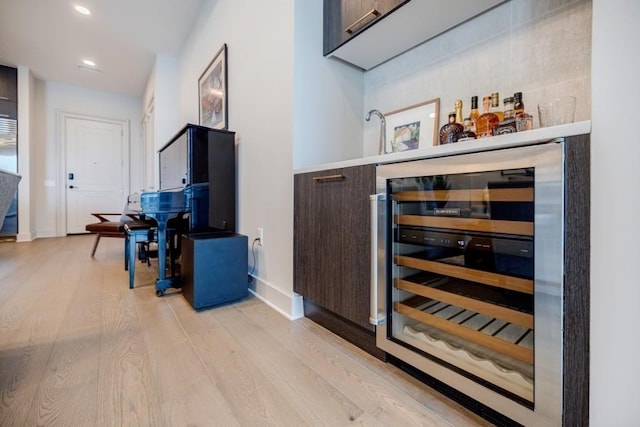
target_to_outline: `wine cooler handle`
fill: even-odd
[[[384,193],[370,195],[370,216],[371,238],[370,258],[371,272],[370,295],[370,311],[369,322],[373,325],[379,325],[385,321],[385,315],[384,311],[379,310],[378,303],[378,285],[378,221],[378,207],[379,201],[385,200],[386,196]]]

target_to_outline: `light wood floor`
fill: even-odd
[[[89,256],[93,236],[74,236],[63,238],[42,239],[26,243],[0,243],[0,426],[334,426],[355,425],[378,426],[461,426],[488,424],[394,367],[378,361],[305,318],[292,322],[254,298],[211,310],[196,313],[178,291],[156,298],[153,283],[155,273],[139,263],[136,269],[136,289],[128,289],[128,275],[123,269],[123,240],[103,238],[93,261]]]

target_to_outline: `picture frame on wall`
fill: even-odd
[[[199,115],[199,125],[217,129],[228,129],[228,123],[227,76],[227,46],[225,42],[201,75],[198,81]]]
[[[391,142],[392,152],[398,152],[438,145],[439,106],[440,100],[438,97],[437,98],[389,112],[384,115],[386,120],[386,141]]]

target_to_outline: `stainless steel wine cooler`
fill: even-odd
[[[544,144],[379,166],[377,173],[377,194],[372,196],[372,323],[377,324],[377,346],[389,354],[513,420],[526,425],[561,425],[563,409],[563,352],[565,216],[564,139]]]

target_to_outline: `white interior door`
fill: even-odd
[[[90,213],[118,213],[124,210],[126,191],[125,148],[125,132],[124,123],[104,121],[97,119],[73,117],[67,116],[65,120],[66,158],[66,202],[67,234],[84,233],[86,224],[97,221]]]

